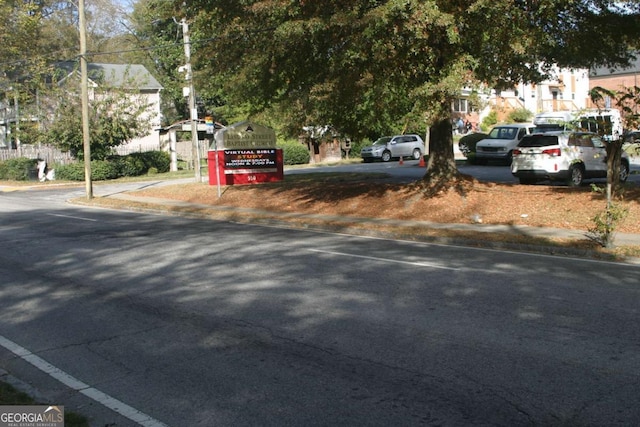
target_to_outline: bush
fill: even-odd
[[[137,156],[131,155],[125,156],[113,156],[108,159],[109,162],[113,164],[117,172],[118,177],[131,177],[138,176],[142,175],[146,173],[148,169],[145,163],[142,159]]]
[[[349,154],[349,158],[360,158],[362,148],[368,146],[372,144],[372,141],[366,139],[361,141],[353,142],[352,141],[351,146]]]
[[[481,126],[483,130],[487,130],[489,129],[496,124],[498,120],[497,117],[497,112],[493,110],[481,121]]]
[[[119,170],[118,165],[113,162],[104,160],[91,161],[91,179],[100,181],[101,180],[115,179],[119,177]],[[56,178],[58,179],[74,181],[82,181],[85,179],[84,168],[84,162],[77,162],[61,166],[56,169]]]
[[[170,157],[168,153],[160,151],[151,151],[147,152],[134,153],[123,156],[115,155],[111,156],[106,160],[96,160],[91,162],[91,170],[92,180],[105,180],[114,179],[122,177],[131,177],[144,175],[150,173],[161,173],[168,172],[170,168]],[[63,166],[56,169],[56,177],[59,179],[77,181],[84,180],[84,163],[81,162]]]
[[[157,169],[157,173],[164,173],[169,172],[170,168],[170,157],[169,153],[162,151],[147,151],[149,152],[137,153],[131,154],[131,156],[135,156],[140,158],[144,163],[146,167],[145,174],[152,168]]]
[[[287,165],[308,164],[310,160],[310,154],[306,146],[296,141],[288,140],[290,141],[282,141],[278,142],[277,146],[283,150],[283,163]]]
[[[532,112],[524,108],[522,108],[515,110],[511,111],[508,116],[508,121],[516,123],[525,123],[529,122],[533,115]]]
[[[14,159],[10,159],[0,163],[0,179],[9,180],[24,181],[37,178],[36,164],[36,160],[25,158],[18,158]]]

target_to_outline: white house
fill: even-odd
[[[139,118],[151,124],[149,134],[131,141],[120,147],[123,152],[155,150],[160,149],[160,134],[161,120],[160,95],[163,87],[143,65],[137,64],[116,64],[88,63],[88,77],[89,97],[90,101],[97,97],[96,90],[100,87],[116,88],[124,91],[140,105],[146,105],[145,113]],[[65,62],[57,64],[58,69],[69,72],[62,80],[66,80],[79,73],[76,62]]]
[[[455,101],[452,106],[454,118],[460,117],[473,123],[479,123],[490,111],[496,111],[500,121],[505,119],[512,110],[525,109],[533,113],[569,110],[577,110],[587,108],[589,97],[589,73],[587,69],[563,69],[555,67],[552,71],[552,77],[538,84],[531,84],[519,83],[511,89],[498,92],[494,90],[479,91],[478,96],[483,106],[479,111],[472,110],[469,105],[470,89],[464,89],[461,93],[461,97]]]
[[[163,87],[143,65],[137,64],[114,64],[88,63],[88,78],[89,100],[94,100],[98,95],[97,88],[116,88],[125,92],[129,98],[139,105],[145,106],[145,112],[140,119],[151,124],[148,135],[130,141],[122,147],[124,151],[137,151],[156,150],[160,148],[160,137],[159,132],[161,124],[160,94]],[[21,142],[12,134],[20,123],[40,121],[37,116],[44,113],[46,101],[40,99],[36,96],[41,106],[30,106],[18,105],[17,100],[7,99],[0,103],[0,147],[7,148],[20,148]],[[62,85],[72,80],[74,85],[80,79],[79,63],[75,62],[60,62],[55,64],[55,84]],[[33,114],[37,110],[40,114]]]

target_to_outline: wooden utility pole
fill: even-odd
[[[198,183],[202,182],[200,153],[197,128],[198,114],[196,106],[195,93],[193,80],[193,76],[190,58],[190,46],[189,27],[187,21],[183,18],[181,21],[183,35],[184,49],[186,61],[185,68],[185,77],[188,81],[189,103],[189,111],[191,124],[192,146],[192,156],[194,164],[195,174],[195,179]]]
[[[90,145],[89,122],[88,87],[88,69],[86,57],[87,44],[86,37],[86,30],[85,9],[84,0],[79,0],[79,23],[80,45],[81,90],[81,98],[83,146],[85,173],[85,179],[86,195],[87,199],[93,199],[93,194],[91,176],[91,154]]]

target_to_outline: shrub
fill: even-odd
[[[169,172],[170,166],[170,157],[169,153],[162,151],[149,151],[147,152],[131,154],[141,159],[144,163],[146,167],[145,174],[152,168],[156,168],[158,173],[164,173]]]
[[[116,156],[109,159],[109,161],[116,165],[119,177],[129,177],[138,176],[142,175],[146,173],[148,169],[143,159],[138,156],[134,155],[129,155],[125,156]]]
[[[481,121],[481,126],[483,130],[487,130],[489,129],[496,124],[498,120],[497,117],[497,113],[494,109]]]
[[[25,158],[16,158],[14,159],[10,159],[0,163],[0,179],[7,180],[12,180],[23,181],[37,178],[36,165],[36,160]]]
[[[361,153],[362,148],[368,146],[372,144],[372,141],[371,141],[367,139],[361,141],[353,142],[351,143],[351,147],[349,153],[349,158],[359,158]]]
[[[529,122],[534,113],[524,108],[522,108],[511,111],[508,116],[508,122],[523,123]]]
[[[125,156],[113,155],[104,160],[96,160],[91,162],[91,169],[92,179],[99,180],[104,180],[115,179],[121,177],[130,177],[139,176],[151,173],[159,173],[168,172],[170,168],[170,157],[168,153],[160,151],[151,151],[147,152],[133,153]],[[63,166],[56,169],[56,175],[58,179],[77,181],[84,180],[84,163],[81,162]]]
[[[307,164],[310,160],[310,154],[306,146],[303,145],[297,141],[287,140],[289,141],[281,141],[277,143],[279,149],[280,147],[283,151],[283,164],[288,165]]]
[[[118,178],[119,174],[118,166],[113,162],[102,160],[91,161],[91,180],[106,180]],[[76,181],[83,181],[85,178],[83,162],[76,162],[70,164],[61,166],[56,169],[56,178],[58,179]]]

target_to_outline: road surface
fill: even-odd
[[[66,198],[82,196],[82,189],[0,193],[0,367],[32,386],[53,402],[90,415],[93,426],[191,426],[437,425],[448,426],[487,425],[519,426],[534,425],[639,425],[640,417],[639,267],[586,260],[466,248],[79,207],[65,204]]]

